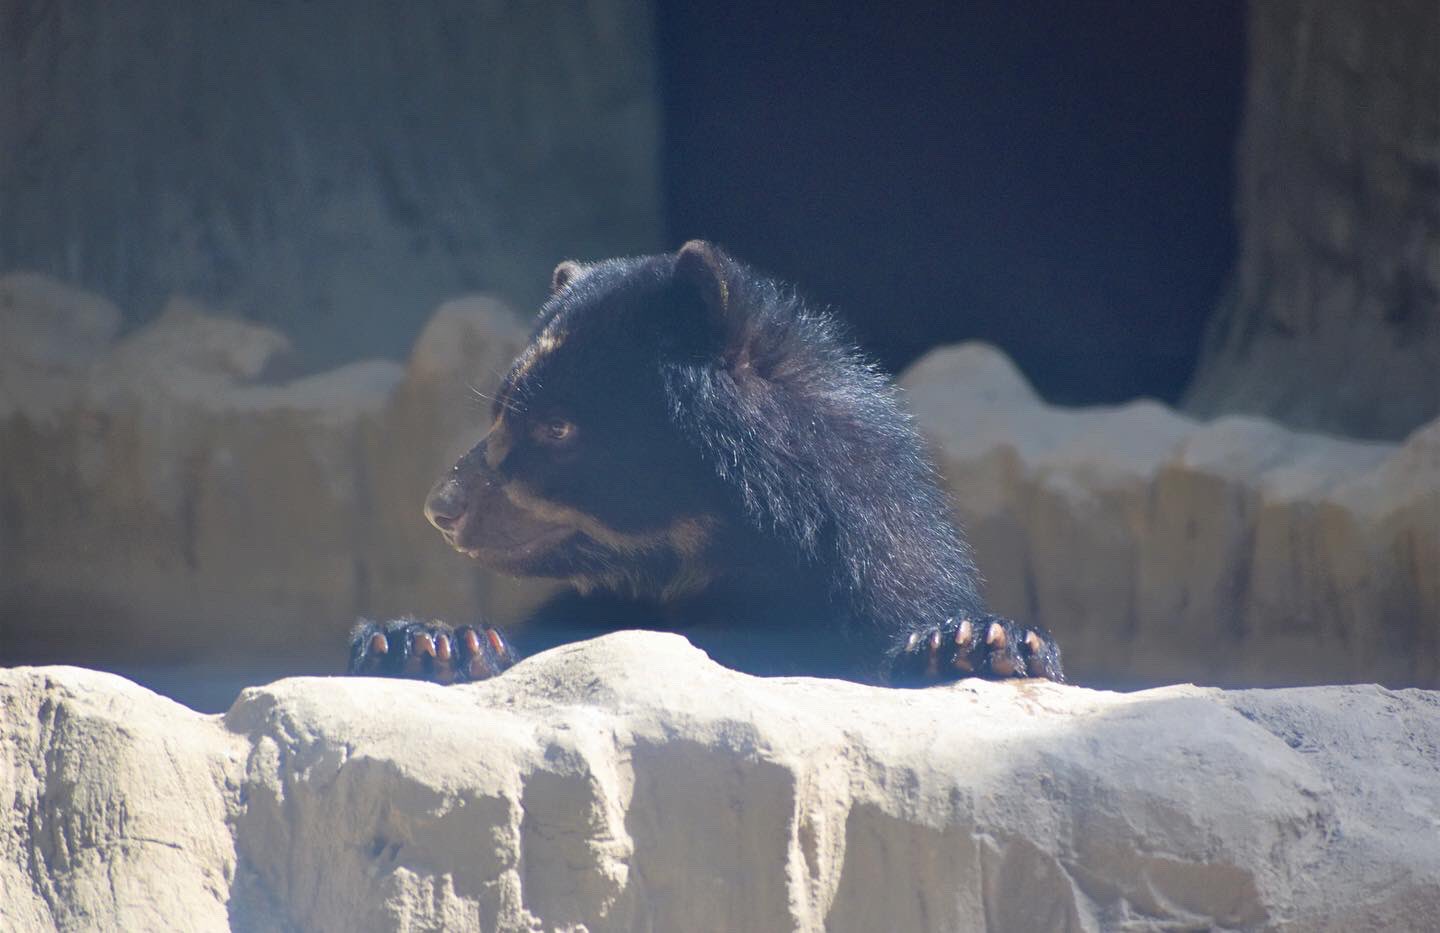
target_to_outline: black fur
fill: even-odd
[[[1048,633],[988,616],[978,591],[976,570],[915,428],[889,380],[849,344],[831,315],[807,307],[794,292],[702,243],[689,243],[677,254],[610,260],[590,266],[562,264],[532,340],[496,395],[497,432],[476,446],[433,490],[426,512],[453,544],[511,572],[568,579],[576,590],[540,612],[541,628],[575,635],[617,627],[678,628],[723,663],[755,673],[818,673],[868,681],[917,683],[968,675],[1062,677],[1059,653]]]

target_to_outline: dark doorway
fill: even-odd
[[[1158,5],[1111,0],[1082,3],[1000,0],[925,4],[660,1],[659,38],[666,131],[665,166],[670,240],[707,236],[841,310],[865,347],[895,371],[935,344],[977,337],[1003,346],[1049,399],[1066,402],[1118,401],[1142,394],[1174,401],[1193,371],[1201,333],[1233,260],[1233,156],[1243,77],[1243,8],[1239,0],[1196,0]]]

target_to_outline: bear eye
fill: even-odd
[[[537,427],[536,434],[538,440],[552,445],[567,444],[573,441],[577,432],[576,426],[573,422],[559,418],[553,418],[544,422]]]

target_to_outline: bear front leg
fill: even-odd
[[[362,619],[352,630],[348,671],[350,675],[383,676],[427,680],[443,684],[483,680],[497,675],[517,663],[520,656],[498,630],[483,626],[451,626],[436,620],[425,622],[412,618],[401,618],[378,623]]]
[[[941,624],[912,633],[894,661],[890,681],[897,686],[912,686],[943,682],[974,676],[994,679],[1040,677],[1063,683],[1065,679],[1059,647],[1048,631],[1037,625],[1026,626],[999,616],[984,614],[975,616],[956,616]]]

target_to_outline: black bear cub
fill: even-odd
[[[842,340],[832,317],[803,305],[792,290],[754,272],[708,243],[692,241],[673,254],[558,265],[534,334],[494,397],[492,428],[431,490],[424,513],[451,545],[498,571],[567,581],[571,591],[540,611],[538,630],[576,635],[616,628],[661,628],[681,632],[721,663],[750,673],[834,676],[875,683],[914,685],[972,676],[1063,678],[1059,649],[1046,631],[987,614],[977,590],[977,574],[918,435],[889,381]],[[351,672],[418,677],[446,682],[484,679],[514,664],[518,654],[495,629],[402,619],[356,626],[351,645]]]

